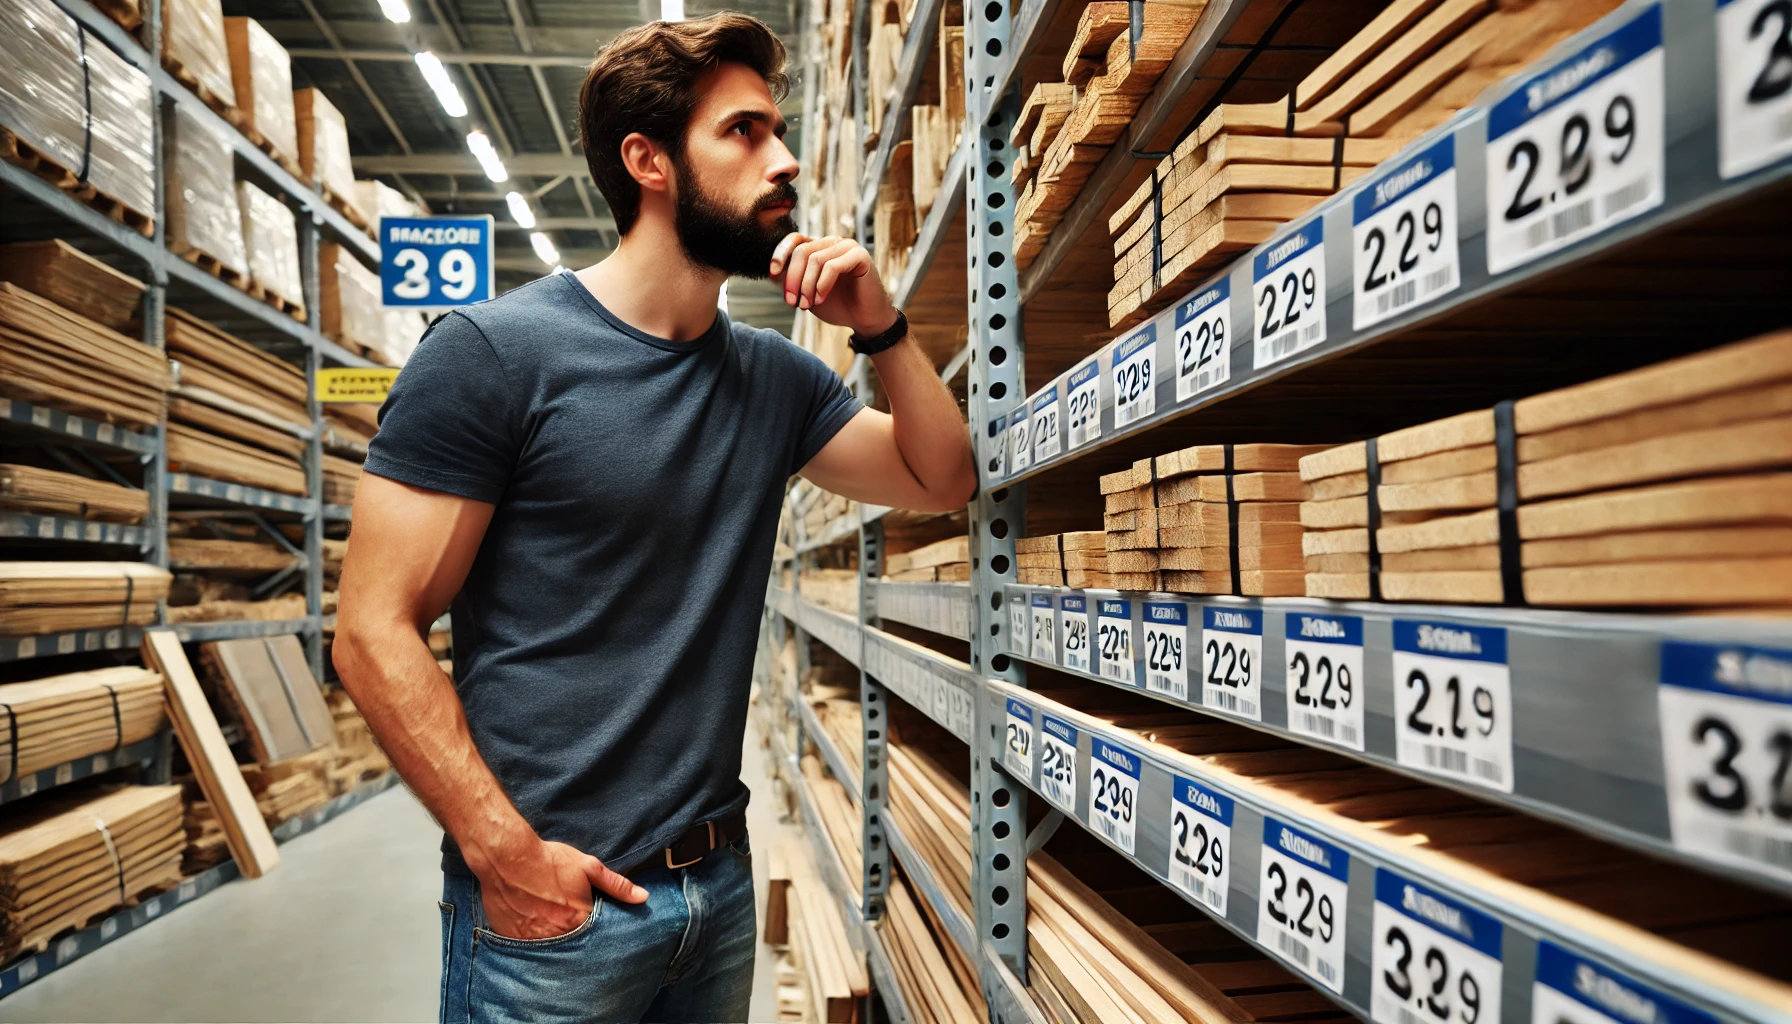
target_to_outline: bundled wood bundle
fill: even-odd
[[[357,491],[358,482],[363,471],[363,464],[327,454],[323,456],[323,499],[326,504],[352,505]]]
[[[169,571],[146,563],[126,562],[23,562],[0,562],[0,635],[16,636],[128,625],[146,625],[154,620],[157,600],[167,596],[171,578]]]
[[[0,707],[7,711],[7,724],[0,732],[0,781],[8,781],[75,759],[124,747],[154,735],[166,723],[161,676],[135,666],[121,666],[47,677],[29,681],[0,685]]]
[[[823,881],[805,843],[795,839],[783,839],[768,851],[770,866],[765,937],[767,944],[788,945],[797,965],[803,970],[804,997],[814,1016],[806,1019],[831,1024],[850,1024],[859,1020],[858,1009],[870,985],[863,955],[852,950],[838,902]]]
[[[139,429],[154,426],[162,416],[170,380],[167,358],[160,352],[14,284],[0,281],[0,394]]]
[[[216,695],[242,725],[254,763],[269,764],[315,751],[335,741],[334,717],[309,667],[297,636],[288,636],[207,642],[200,646],[200,660],[209,692]]]
[[[174,471],[239,483],[302,497],[306,491],[304,472],[296,459],[277,456],[268,451],[176,423],[169,423],[167,437],[168,467]]]
[[[180,788],[176,786],[125,786],[82,797],[46,800],[22,809],[0,838],[0,960],[11,960],[23,951],[43,949],[54,935],[179,881],[182,841]]]
[[[1012,159],[1010,181],[1016,192],[1024,194],[1031,180],[1043,162],[1044,154],[1063,126],[1075,104],[1076,88],[1065,82],[1042,82],[1035,85],[1025,101],[1010,135],[1010,151]]]
[[[0,277],[67,310],[80,309],[84,316],[120,334],[135,336],[138,312],[146,284],[100,261],[58,238],[34,242],[18,242],[0,245]]]
[[[1086,6],[1063,65],[1064,81],[1078,90],[1074,104],[1059,130],[1050,139],[1019,198],[1015,217],[1014,258],[1019,269],[1029,267],[1094,169],[1131,120],[1188,35],[1204,7],[1204,3],[1145,2],[1141,8],[1144,23],[1135,30],[1129,21],[1133,4],[1100,0]]]
[[[1065,582],[1063,552],[1061,546],[1061,535],[1051,534],[1035,537],[1017,538],[1015,542],[1017,575],[1017,582],[1026,585],[1063,586]]]
[[[1160,506],[1158,517],[1165,589],[1174,592],[1286,597],[1303,593],[1299,514],[1295,501],[1300,495],[1298,459],[1323,448],[1280,444],[1244,444],[1240,445],[1201,445],[1160,456],[1154,461]]]
[[[168,550],[171,567],[178,570],[223,570],[254,573],[275,572],[295,565],[300,559],[289,551],[270,543],[215,538],[174,536],[169,538]]]
[[[1122,578],[1116,578],[1110,569],[1107,533],[1103,531],[1079,531],[1058,535],[1066,585],[1075,588],[1098,587],[1121,588],[1122,584],[1155,583],[1155,573],[1128,573]],[[1152,587],[1128,587],[1128,589],[1152,589]]]
[[[263,600],[207,599],[191,604],[168,606],[167,621],[172,624],[223,621],[284,621],[304,618],[307,614],[307,604],[303,594],[293,593]]]
[[[181,875],[189,877],[200,873],[220,863],[230,856],[223,826],[211,804],[199,793],[196,784],[188,783],[184,788],[186,796],[182,823],[185,841],[180,864]]]
[[[968,536],[957,536],[905,552],[885,554],[885,579],[895,581],[941,581],[962,582],[970,580]]]
[[[242,773],[267,823],[271,826],[300,815],[327,802],[331,798],[329,772],[337,756],[336,750],[326,748],[312,753],[265,765],[260,764],[242,765]]]
[[[884,281],[901,281],[917,237],[919,225],[913,191],[914,170],[913,165],[914,143],[911,139],[896,144],[892,152],[883,182],[879,186],[873,220],[878,271]]]
[[[71,473],[22,465],[0,463],[0,509],[60,515],[83,519],[130,523],[139,522],[148,512],[148,495],[145,491],[104,481],[94,480]]]
[[[181,365],[178,395],[287,432],[311,427],[306,405],[310,390],[301,368],[271,355],[184,311],[169,307],[165,324],[166,346]],[[242,434],[222,425],[227,421],[218,420],[197,424],[255,444],[266,444],[265,434]]]
[[[1157,590],[1159,583],[1159,536],[1158,497],[1150,458],[1122,471],[1101,476],[1099,485],[1104,498],[1104,539],[1099,568],[1085,558],[1072,557],[1066,549],[1066,567],[1071,586],[1104,587],[1132,590]]]
[[[284,47],[254,19],[243,17],[226,17],[224,23],[233,87],[242,117],[240,127],[246,136],[295,176],[304,174],[299,162],[298,130],[293,95],[290,57]]]
[[[800,576],[800,589],[804,600],[856,618],[859,611],[859,575],[856,570],[844,569],[804,569]]]

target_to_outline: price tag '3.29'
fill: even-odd
[[[1336,993],[1343,991],[1349,854],[1340,848],[1274,818],[1265,815],[1256,940]]]
[[[1360,331],[1459,287],[1456,178],[1454,136],[1445,136],[1422,152],[1358,191],[1353,206],[1354,280],[1354,327]]]
[[[1049,715],[1041,715],[1039,792],[1066,814],[1074,814],[1076,798],[1076,748],[1078,731],[1075,726]]]
[[[1325,341],[1326,334],[1323,218],[1315,218],[1286,236],[1275,239],[1253,259],[1256,327],[1253,365],[1260,369]]]
[[[1385,868],[1377,868],[1373,924],[1371,1012],[1377,1024],[1489,1024],[1500,1021],[1503,926],[1488,915]]]
[[[1177,365],[1177,402],[1184,402],[1203,392],[1228,381],[1230,377],[1230,279],[1223,278],[1198,294],[1185,300],[1175,308],[1174,325]]]
[[[1091,743],[1089,818],[1093,829],[1128,855],[1134,854],[1138,806],[1138,796],[1141,761],[1139,755],[1097,736],[1092,736]]]
[[[1401,765],[1452,777],[1505,792],[1513,791],[1510,675],[1506,653],[1505,629],[1394,620],[1392,666],[1396,703],[1397,762]]]
[[[1111,359],[1115,398],[1115,429],[1119,430],[1132,423],[1149,416],[1155,411],[1157,326],[1155,320],[1115,346]]]
[[[1190,779],[1175,775],[1172,792],[1169,876],[1172,884],[1193,896],[1222,918],[1226,915],[1234,804],[1232,799]]]

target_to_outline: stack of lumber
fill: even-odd
[[[1029,267],[1108,149],[1117,141],[1191,30],[1206,4],[1149,1],[1140,6],[1109,0],[1099,0],[1086,6],[1063,64],[1064,82],[1076,89],[1075,102],[1059,128],[1047,138],[1030,140],[1029,151],[1039,153],[1038,160],[1020,195],[1015,217],[1014,258],[1019,269]],[[1142,11],[1142,26],[1130,25],[1130,10]],[[1032,150],[1033,141],[1043,142],[1043,149]]]
[[[192,604],[170,605],[167,610],[167,621],[171,624],[224,621],[286,621],[304,618],[308,614],[305,595],[293,593],[261,600],[235,599],[204,599]]]
[[[1059,132],[1074,106],[1076,97],[1075,87],[1065,82],[1043,82],[1036,84],[1024,103],[1010,136],[1011,169],[1010,181],[1016,193],[1024,193],[1043,161],[1044,153]]]
[[[270,764],[313,752],[336,741],[334,717],[309,666],[297,636],[284,636],[208,642],[200,645],[200,662],[207,691],[243,727],[244,739],[254,764]]]
[[[0,396],[13,397],[137,429],[153,427],[162,419],[170,377],[167,358],[160,352],[14,284],[0,281]]]
[[[364,461],[367,455],[367,447],[377,430],[377,423],[370,425],[364,423],[357,417],[343,414],[344,408],[359,408],[358,405],[332,406],[324,415],[324,445],[327,453],[357,461]]]
[[[167,542],[171,568],[179,570],[219,570],[261,574],[280,571],[298,563],[300,559],[285,549],[272,543],[204,537],[171,536]]]
[[[854,569],[803,569],[800,578],[800,591],[804,600],[856,618],[859,612],[859,574]]]
[[[48,798],[21,808],[0,837],[0,961],[9,961],[26,951],[41,951],[59,933],[133,902],[138,896],[179,882],[182,841],[180,788],[176,786],[126,786],[70,798]]]
[[[145,491],[108,482],[91,479],[71,473],[23,465],[0,463],[0,510],[22,511],[112,522],[137,523],[146,515],[148,510],[148,495]]]
[[[170,420],[167,435],[167,454],[169,468],[174,471],[239,483],[297,496],[305,496],[305,476],[296,459],[283,458],[260,447],[243,443]],[[209,418],[213,411],[197,405],[183,409],[183,416],[200,410]]]
[[[780,840],[768,850],[769,876],[764,938],[768,944],[788,947],[791,958],[801,973],[796,1001],[806,1005],[812,1015],[797,1018],[821,1024],[856,1024],[860,1019],[858,1012],[870,984],[864,957],[850,946],[840,905],[822,879],[805,843],[792,837]]]
[[[804,528],[808,537],[814,538],[821,534],[837,519],[856,514],[858,503],[839,495],[815,490],[813,494],[813,499],[803,513]]]
[[[913,162],[915,143],[910,139],[896,144],[892,151],[884,178],[879,186],[873,216],[877,268],[882,280],[894,283],[902,279],[918,235],[919,225],[913,189],[915,172]]]
[[[221,0],[168,0],[163,9],[162,48],[161,59],[164,67],[178,80],[221,114],[228,114],[233,122],[243,120],[235,114],[238,108]]]
[[[880,0],[869,5],[871,20],[869,28],[866,60],[867,90],[866,119],[867,133],[863,144],[868,148],[876,144],[882,135],[890,92],[898,74],[907,26],[900,10],[906,5],[892,0]]]
[[[329,773],[338,755],[334,750],[327,748],[315,752],[267,765],[254,764],[242,766],[242,773],[264,817],[270,826],[300,815],[329,801],[331,797]]]
[[[130,625],[144,625],[154,621],[157,600],[166,597],[172,577],[168,571],[142,562],[0,562],[0,635],[15,636]]]
[[[11,282],[67,310],[79,309],[85,317],[121,334],[136,336],[138,312],[146,284],[100,261],[58,238],[35,242],[18,242],[0,245],[0,280]]]
[[[383,351],[386,336],[379,275],[362,264],[354,254],[339,243],[325,242],[319,246],[319,327],[326,337],[359,354]]]
[[[170,469],[300,496],[305,495],[305,477],[299,461],[306,445],[296,432],[310,426],[305,404],[310,393],[302,371],[182,311],[170,307],[165,323],[166,344],[179,365],[178,385],[169,405],[168,449]]]
[[[1015,542],[1017,575],[1017,581],[1024,585],[1061,586],[1065,585],[1064,560],[1060,535],[1051,534],[1035,537],[1017,538]]]
[[[1145,459],[1122,471],[1101,476],[1099,483],[1104,502],[1104,539],[1098,565],[1088,560],[1089,555],[1072,556],[1066,545],[1066,570],[1072,587],[1110,587],[1120,589],[1146,591],[1159,589],[1160,579],[1158,494],[1151,459]]]
[[[1157,513],[1165,591],[1201,594],[1239,594],[1255,596],[1299,596],[1305,592],[1301,544],[1299,459],[1324,448],[1281,444],[1244,444],[1236,445],[1199,445],[1157,457],[1153,462],[1160,507]],[[1239,578],[1231,578],[1236,563]]]
[[[156,733],[166,723],[161,676],[136,666],[121,666],[63,674],[0,686],[0,708],[7,712],[7,723],[0,731],[0,781],[7,781],[92,754],[102,753],[141,741]]]
[[[298,153],[303,179],[318,184],[328,202],[358,227],[366,228],[368,221],[357,201],[346,123],[341,114],[317,88],[295,89],[293,96],[297,126]]]
[[[243,221],[234,174],[234,156],[229,138],[199,119],[198,114],[179,106],[169,123],[171,130],[165,149],[168,179],[166,184],[168,245],[172,251],[215,276],[247,291],[248,264],[243,232]]]
[[[226,17],[224,23],[233,86],[241,116],[240,128],[248,138],[295,176],[301,175],[296,114],[294,106],[290,58],[284,47],[254,19],[243,17]]]
[[[970,579],[968,535],[945,539],[910,551],[885,554],[885,579],[893,581],[935,581],[964,582]]]
[[[326,454],[323,458],[323,500],[326,504],[353,505],[363,468],[362,463]]]
[[[1104,531],[1077,531],[1058,535],[1065,585],[1075,588],[1096,587],[1120,588],[1121,584],[1109,571],[1109,554],[1107,535]]]
[[[181,875],[190,877],[211,868],[231,856],[222,824],[211,804],[199,793],[196,783],[186,782],[183,787],[186,794],[183,817],[183,830],[185,839],[180,866]]]
[[[925,219],[934,204],[950,160],[957,147],[965,119],[964,47],[965,35],[962,3],[942,3],[937,46],[937,103],[916,103],[911,109],[911,138],[913,142],[913,196],[917,219]]]

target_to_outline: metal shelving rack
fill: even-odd
[[[1372,1019],[1373,919],[1404,886],[1469,922],[1500,971],[1500,1022],[1550,1021],[1575,980],[1677,1020],[1792,1021],[1784,996],[1680,957],[1673,947],[1606,933],[1595,921],[1494,878],[1452,871],[1450,861],[1158,747],[1025,689],[1031,664],[1198,711],[1490,800],[1645,852],[1780,893],[1792,892],[1792,873],[1770,861],[1724,858],[1675,842],[1669,815],[1660,698],[1669,661],[1720,664],[1723,654],[1792,663],[1792,629],[1779,620],[1085,591],[1015,584],[1013,538],[1024,530],[1026,481],[1165,424],[1391,339],[1408,338],[1476,305],[1573,272],[1722,208],[1785,192],[1792,165],[1785,151],[1742,174],[1719,173],[1718,7],[1702,0],[1632,0],[1220,272],[1184,299],[1229,286],[1230,374],[1183,398],[1177,393],[1177,305],[1082,358],[1044,387],[1027,395],[1022,311],[1127,175],[1169,119],[1249,0],[1215,0],[1035,265],[1017,278],[1009,261],[1013,203],[1003,153],[1022,71],[1058,13],[1058,0],[1022,0],[1010,21],[1007,4],[967,10],[968,136],[957,155],[968,231],[970,423],[984,485],[970,508],[971,584],[879,583],[882,523],[869,509],[859,517],[861,615],[856,620],[803,599],[800,569],[815,550],[854,538],[846,523],[793,543],[792,586],[767,591],[769,627],[794,629],[803,670],[812,637],[860,668],[865,708],[894,693],[972,745],[974,921],[954,921],[936,888],[917,882],[981,972],[992,1021],[1038,1021],[1025,989],[1025,800],[1036,792],[1058,816],[1068,817],[1272,958],[1301,970],[1259,926],[1261,869],[1292,847],[1325,861],[1341,891],[1340,977],[1311,980],[1350,1012]],[[1511,268],[1489,270],[1486,191],[1489,108],[1597,49],[1636,19],[1659,19],[1664,82],[1662,201],[1656,207]],[[1510,785],[1491,786],[1401,762],[1396,736],[1394,638],[1425,626],[1498,640],[1511,687]],[[1457,170],[1459,287],[1364,328],[1354,326],[1353,210],[1358,197],[1444,144]],[[1324,238],[1326,336],[1276,360],[1255,358],[1254,257],[1315,226]],[[1362,659],[1360,746],[1292,728],[1287,652],[1308,619],[1329,622]],[[1172,796],[1198,801],[1203,789],[1230,830],[1224,909],[1172,880]],[[1013,460],[1012,443],[1037,398],[1068,402],[1067,378],[1081,370],[1096,380],[1095,435],[1044,459]],[[1204,634],[1242,628],[1260,644],[1259,715],[1249,720],[1203,698]],[[1155,360],[1152,412],[1116,426],[1112,352],[1150,330]],[[1136,772],[1139,815],[1129,837],[1090,816],[1089,782],[1094,766],[1120,759]],[[1147,605],[1180,610],[1187,640],[1179,685],[1146,686]],[[1130,642],[1125,659],[1067,669],[1060,644],[1067,615],[1096,636],[1103,600]],[[970,643],[969,665],[893,636],[880,626],[887,619]],[[812,721],[807,734],[869,819],[880,807]],[[1048,785],[1039,760],[1049,715],[1065,769]],[[883,821],[883,835],[912,878],[915,851]],[[864,191],[873,196],[881,165],[872,161]],[[926,262],[897,288],[911,296]],[[1052,622],[1035,649],[1036,615]]]

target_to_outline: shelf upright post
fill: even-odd
[[[887,761],[888,697],[885,687],[861,667],[861,749],[860,794],[862,849],[862,915],[867,922],[882,918],[890,873],[890,852],[882,821],[887,805],[888,775]],[[884,531],[882,519],[861,524],[859,534],[859,619],[861,626],[878,626],[877,589],[883,566]],[[861,650],[861,665],[866,661]]]
[[[324,423],[317,388],[317,378],[321,363],[321,350],[315,342],[307,345],[304,354],[305,372],[309,387],[307,406],[312,425],[312,435],[307,442],[305,464],[307,493],[313,498],[311,510],[304,520],[305,588],[307,615],[310,623],[306,638],[307,656],[314,676],[321,681],[324,677],[322,616],[323,548],[324,511],[322,476],[322,442]],[[319,223],[316,211],[308,207],[301,210],[298,218],[301,282],[305,305],[321,323],[321,294],[318,275]]]
[[[1009,135],[1018,112],[1017,96],[993,91],[1010,28],[1009,4],[966,4],[966,132],[974,133],[966,169],[967,269],[970,298],[969,419],[979,475],[1006,442],[1006,430],[987,426],[1010,406],[1026,400],[1017,280],[1012,258],[1014,195],[1009,183]],[[974,924],[980,945],[1023,981],[1027,977],[1026,898],[1026,789],[1009,777],[990,755],[1003,715],[980,690],[972,704],[971,771]],[[969,507],[969,542],[972,567],[971,661],[974,674],[1025,685],[1024,668],[1006,654],[1009,614],[1002,606],[1005,585],[1016,580],[1014,540],[1025,528],[1024,486],[1011,486],[990,491],[981,488]],[[992,1013],[1004,1002],[995,995],[1004,986],[987,972],[988,956],[981,956],[978,964]]]
[[[166,206],[163,150],[165,137],[161,115],[163,100],[154,76],[147,67],[151,98],[152,214],[154,221],[151,251],[147,268],[148,284],[141,306],[142,341],[157,350],[165,349],[166,271],[164,265],[166,222]],[[144,559],[162,568],[168,567],[167,414],[165,404],[155,432],[157,450],[144,458],[144,488],[150,500],[145,533]],[[150,53],[161,53],[162,0],[147,0],[144,6],[144,38]],[[166,599],[158,599],[157,623],[166,623]]]

